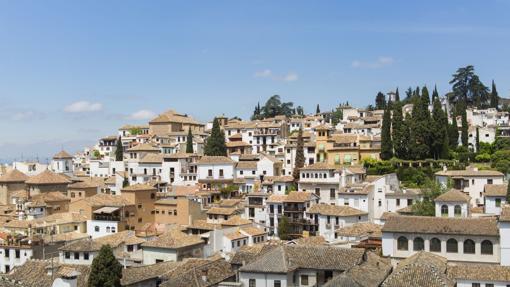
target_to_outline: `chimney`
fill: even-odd
[[[201,269],[202,274],[201,279],[202,277],[203,282],[207,282],[208,272],[208,270],[207,269],[203,269],[202,271]]]

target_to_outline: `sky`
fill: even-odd
[[[457,68],[471,64],[486,86],[495,79],[500,96],[510,97],[510,16],[510,0],[468,1],[256,1],[130,1],[126,0],[52,1],[0,0],[0,161],[38,158],[44,160],[62,148],[72,152],[93,144],[102,136],[115,134],[121,125],[145,123],[155,115],[169,109],[188,114],[203,122],[210,121],[215,115],[237,116],[248,119],[258,101],[262,104],[273,94],[279,94],[283,101],[292,101],[311,113],[319,103],[322,110],[329,110],[343,101],[361,107],[372,104],[378,91],[389,92],[399,86],[401,93],[410,86],[437,86],[442,95],[450,90],[449,80]]]

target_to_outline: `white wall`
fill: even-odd
[[[29,248],[9,248],[5,246],[0,249],[0,273],[6,273],[6,265],[8,265],[10,270],[17,266],[21,266],[22,265],[33,256],[33,251]],[[16,250],[19,250],[19,258],[16,258]],[[9,257],[5,257],[6,252],[8,251]]]
[[[119,232],[119,228],[118,223],[117,221],[113,221],[93,220],[87,220],[87,234],[91,236],[92,238],[93,239]],[[100,231],[96,231],[96,227],[98,227]]]
[[[255,273],[239,272],[239,281],[243,284],[242,286],[250,287],[249,283],[249,279],[256,279],[255,287],[270,287],[274,286],[275,280],[280,280],[282,287],[290,285],[286,283],[292,281],[287,278],[291,275],[283,274],[260,273]]]

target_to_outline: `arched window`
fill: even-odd
[[[458,241],[452,238],[447,241],[447,252],[450,253],[457,253],[458,251]]]
[[[397,241],[397,249],[400,250],[408,250],[408,239],[406,237],[402,236],[400,236]]]
[[[460,217],[461,215],[461,206],[459,205],[455,205],[454,209],[454,213],[455,217]]]
[[[493,253],[493,246],[492,242],[488,240],[483,240],[481,244],[481,254],[488,255],[492,255]]]
[[[441,216],[446,216],[447,218],[448,214],[448,206],[446,205],[442,205],[441,208]]]
[[[413,250],[416,251],[420,251],[424,250],[424,240],[420,237],[416,237],[413,241]]]
[[[430,248],[429,248],[431,252],[441,252],[441,241],[437,238],[432,238],[430,241]]]
[[[475,242],[473,241],[474,240],[468,239],[464,241],[464,253],[467,254],[474,254],[475,252]]]

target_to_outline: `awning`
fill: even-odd
[[[110,214],[120,209],[118,208],[120,207],[103,207],[98,209],[93,212],[95,214]]]

